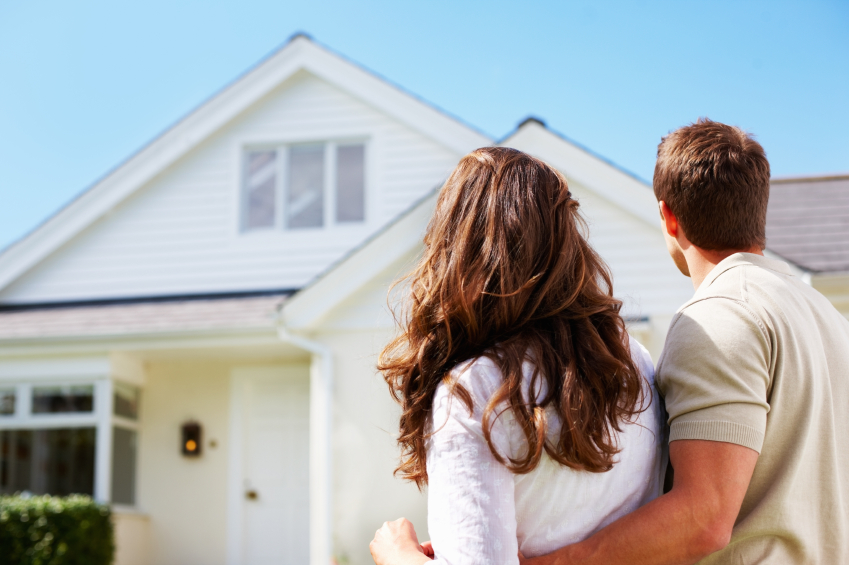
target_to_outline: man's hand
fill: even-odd
[[[681,440],[670,443],[670,460],[675,471],[673,487],[671,491],[610,525],[584,541],[564,548],[548,555],[527,560],[520,558],[521,565],[625,564],[632,565],[689,565],[725,547],[728,543],[758,458],[758,453],[745,447],[729,443],[698,440]]]
[[[425,546],[420,545],[412,523],[403,517],[392,522],[385,522],[377,532],[369,547],[373,558],[377,565],[420,565],[431,560],[433,553],[428,541]]]

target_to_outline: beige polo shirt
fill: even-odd
[[[849,323],[821,294],[791,274],[786,264],[757,255],[738,253],[725,259],[711,271],[691,300],[681,308],[673,320],[657,370],[657,381],[669,415],[670,440],[699,439],[734,443],[756,450],[760,454],[728,547],[700,562],[707,564],[832,564],[849,563]]]

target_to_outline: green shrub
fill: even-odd
[[[114,555],[114,535],[109,506],[96,503],[88,496],[73,495],[65,498],[46,496],[35,496],[28,498],[17,496],[0,496],[0,563],[13,565],[111,565]]]

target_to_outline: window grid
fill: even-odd
[[[310,229],[322,229],[366,223],[369,197],[367,173],[368,145],[363,139],[314,143],[299,143],[246,147],[242,152],[242,173],[240,189],[240,231],[244,233],[272,229],[287,231]],[[262,186],[264,196],[273,193],[274,201],[255,197],[256,186]],[[270,175],[267,168],[269,162],[274,163],[274,175]],[[270,190],[267,184],[269,177],[274,179],[274,191]],[[265,170],[256,163],[265,163]],[[262,213],[256,211],[264,206]]]
[[[94,470],[93,495],[100,501],[135,506],[137,451],[131,459],[129,481],[117,481],[121,485],[120,500],[114,500],[111,492],[116,484],[114,450],[114,438],[116,430],[133,433],[133,448],[137,450],[141,423],[137,412],[135,419],[115,414],[115,402],[113,396],[113,386],[124,388],[131,386],[111,379],[73,379],[69,380],[8,383],[0,384],[0,395],[14,391],[14,414],[0,414],[0,434],[7,434],[0,439],[8,441],[8,433],[36,433],[67,430],[91,429],[95,435],[94,456],[93,462]],[[93,400],[90,411],[72,411],[38,412],[33,402],[36,391],[46,389],[79,390],[92,390]],[[126,462],[118,468],[125,472],[128,468]],[[44,482],[46,479],[33,476],[33,480]],[[44,485],[33,485],[37,489]]]

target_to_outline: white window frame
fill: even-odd
[[[67,378],[4,380],[0,381],[0,389],[15,389],[15,414],[0,415],[0,430],[78,428],[95,428],[94,498],[99,502],[111,503],[113,426],[119,427],[134,431],[137,435],[137,446],[141,430],[140,413],[136,420],[114,414],[113,378],[75,376]],[[35,387],[94,385],[92,412],[32,414],[32,395]],[[143,388],[136,383],[127,382],[142,393]],[[137,454],[135,476],[138,477],[138,456]]]
[[[290,233],[343,229],[367,225],[371,219],[371,203],[372,193],[370,179],[370,168],[371,143],[368,137],[360,136],[330,139],[294,141],[282,143],[242,143],[239,150],[238,201],[238,234],[252,234],[272,231]],[[310,145],[322,145],[324,150],[323,225],[319,227],[287,228],[286,223],[286,193],[288,180],[289,148],[296,146],[308,146]],[[247,193],[245,189],[247,161],[247,153],[262,151],[276,151],[275,221],[273,226],[250,228],[246,227]],[[360,145],[364,147],[363,179],[364,203],[364,220],[353,222],[336,222],[336,186],[337,146]]]

